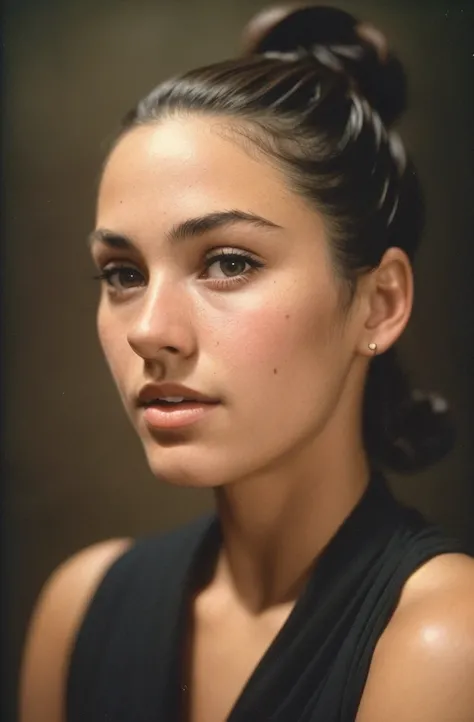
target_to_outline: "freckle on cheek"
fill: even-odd
[[[289,313],[288,315],[287,313],[285,316],[285,320],[286,318],[288,320],[290,317]]]

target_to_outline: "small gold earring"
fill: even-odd
[[[377,344],[373,342],[368,344],[368,348],[375,353],[376,353],[377,349]]]

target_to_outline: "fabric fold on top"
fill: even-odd
[[[391,618],[406,580],[421,565],[438,554],[464,551],[459,541],[445,537],[439,528],[426,522],[421,514],[396,502],[381,474],[374,472],[363,496],[317,558],[305,588],[287,620],[249,678],[228,718],[228,722],[354,722],[376,643]],[[77,638],[71,659],[67,695],[68,722],[182,722],[181,669],[189,603],[197,580],[218,552],[222,540],[217,516],[207,515],[162,536],[141,540],[110,567],[93,599]]]

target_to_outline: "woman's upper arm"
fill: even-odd
[[[20,722],[65,722],[65,692],[69,657],[75,637],[89,603],[100,581],[108,568],[133,542],[128,539],[115,539],[92,546],[80,552],[62,564],[53,574],[43,588],[31,619],[25,646],[20,682]]]
[[[425,599],[421,598],[400,615],[387,630],[374,656],[357,717],[355,722],[427,722],[474,722],[474,563],[469,561],[467,573],[459,575],[459,580],[453,581],[451,588]]]

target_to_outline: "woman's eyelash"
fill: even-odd
[[[253,272],[264,266],[263,263],[247,252],[233,249],[220,249],[219,251],[215,252],[206,258],[204,262],[205,266],[205,271],[207,271],[217,262],[221,263],[228,262],[244,262],[250,266],[250,270],[245,271],[234,276],[229,276],[223,279],[211,279],[230,283],[240,280],[242,280]]]
[[[115,265],[117,266],[112,266],[102,269],[100,273],[94,276],[94,280],[105,281],[109,286],[114,286],[113,281],[114,277],[118,279],[122,275],[123,277],[128,276],[128,281],[137,286],[137,281],[136,276],[138,275],[143,281],[143,276],[138,270],[133,267],[124,265]],[[142,285],[141,281],[138,285]]]
[[[206,257],[203,262],[204,270],[199,277],[209,281],[216,287],[223,288],[247,281],[252,273],[263,267],[263,263],[248,252],[240,250],[222,248]],[[144,276],[139,270],[129,265],[122,264],[118,265],[111,265],[102,269],[99,274],[95,275],[93,279],[105,282],[110,289],[116,292],[123,292],[145,284]],[[220,264],[222,273],[222,267],[225,263],[234,264],[243,264],[250,267],[235,274],[231,271],[230,275],[223,274],[219,277],[210,277],[209,272],[214,265]]]

